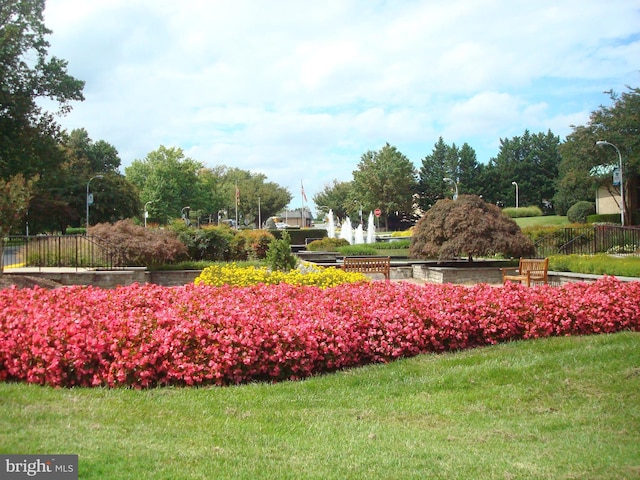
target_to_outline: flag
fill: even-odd
[[[305,202],[308,202],[305,192],[302,180],[301,181],[301,193],[302,197]]]

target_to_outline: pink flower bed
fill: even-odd
[[[640,331],[640,282],[622,283],[610,277],[593,284],[572,284],[561,288],[508,285],[501,289],[480,284],[474,287],[377,282],[339,286],[323,290],[315,287],[286,285],[242,287],[189,286],[169,288],[148,285],[106,290],[89,287],[73,287],[54,290],[34,289],[11,289],[0,291],[0,380],[15,380],[55,386],[129,386],[140,388],[162,385],[232,384],[257,380],[295,379],[343,368],[430,352],[463,349],[513,340],[561,335],[585,335],[629,330]]]

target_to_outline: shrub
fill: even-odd
[[[219,226],[209,226],[201,228],[194,228],[186,226],[183,222],[178,222],[173,224],[171,228],[178,231],[178,237],[187,247],[189,256],[192,260],[199,261],[203,260],[210,261],[227,261],[232,258],[231,251],[231,243],[236,233],[230,227],[225,225]]]
[[[231,259],[235,261],[242,260],[265,259],[270,242],[274,240],[274,236],[266,230],[241,230],[234,235],[230,243]]]
[[[328,237],[321,240],[316,240],[309,243],[306,248],[310,251],[320,251],[333,252],[338,251],[338,248],[349,245],[349,243],[346,239],[338,238],[328,238]]]
[[[409,229],[402,231],[395,231],[391,233],[391,237],[401,237],[399,238],[406,237],[411,237],[413,234],[413,228],[415,227],[410,227]]]
[[[517,218],[534,217],[543,216],[542,210],[537,206],[529,206],[527,207],[521,207],[517,208],[513,207],[509,207],[502,209],[502,212],[511,218]]]
[[[368,256],[377,255],[377,249],[371,245],[363,244],[359,244],[355,245],[349,245],[338,248],[338,252],[346,256]]]
[[[117,251],[119,256],[126,265],[140,265],[148,267],[153,267],[159,264],[172,262],[187,259],[187,247],[179,240],[174,232],[167,230],[146,228],[136,225],[130,220],[123,220],[112,224],[98,224],[89,228],[88,234],[100,239]]]
[[[409,255],[413,258],[429,258],[448,259],[465,256],[471,261],[473,256],[492,256],[498,254],[515,257],[532,255],[535,249],[531,241],[523,235],[518,225],[494,205],[485,202],[479,197],[472,195],[460,195],[457,200],[444,199],[437,201],[415,225]]]
[[[595,214],[595,205],[593,202],[583,201],[579,201],[570,207],[567,213],[567,218],[569,222],[574,223],[587,223],[587,216]]]
[[[325,238],[328,234],[326,229],[322,228],[302,228],[297,227],[284,230],[269,230],[272,235],[277,239],[281,238],[284,232],[286,231],[289,236],[289,241],[290,245],[307,245],[309,239],[315,240]]]
[[[621,218],[620,214],[618,213],[616,214],[596,214],[588,215],[586,219],[586,223],[607,223],[620,224]]]
[[[380,250],[385,250],[408,249],[410,246],[411,242],[410,238],[405,240],[394,240],[387,242],[376,242],[374,245],[375,249]]]
[[[273,239],[269,245],[266,256],[267,263],[271,269],[275,271],[278,270],[286,272],[296,267],[297,260],[296,256],[291,253],[290,238],[287,231],[283,231],[280,239]]]

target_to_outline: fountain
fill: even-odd
[[[371,211],[369,217],[368,221],[367,236],[366,242],[367,244],[371,244],[376,242],[375,234],[375,230],[374,215]]]
[[[349,244],[353,244],[353,231],[350,219],[349,217],[345,217],[347,218],[342,222],[340,234],[340,238],[347,240]]]
[[[334,238],[336,237],[335,226],[335,222],[333,214],[333,210],[329,209],[328,216],[328,223],[327,228],[328,238]]]
[[[361,222],[357,227],[354,234],[354,244],[364,244],[365,242],[362,223],[361,225]]]

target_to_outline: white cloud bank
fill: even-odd
[[[603,91],[640,85],[640,8],[635,0],[582,0],[515,2],[504,0],[404,0],[392,1],[346,0],[309,1],[209,0],[48,0],[44,21],[52,31],[50,52],[68,61],[71,74],[86,81],[85,100],[59,122],[67,129],[86,128],[91,138],[109,142],[119,150],[124,167],[162,145],[182,147],[189,156],[210,166],[222,164],[263,173],[295,195],[291,206],[300,206],[300,179],[309,199],[333,179],[349,180],[364,151],[378,149],[388,141],[419,166],[441,135],[446,143],[469,144],[483,163],[498,153],[499,138],[550,130],[563,138],[574,124],[585,124],[591,111],[610,101]]]

